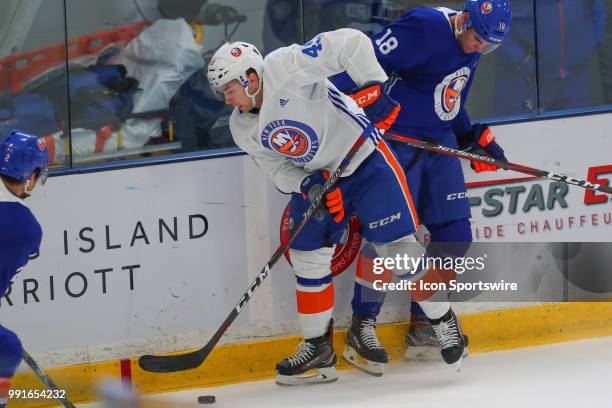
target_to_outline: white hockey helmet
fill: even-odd
[[[248,92],[248,88],[247,70],[254,69],[261,81],[262,75],[263,58],[260,52],[254,45],[244,42],[227,42],[217,50],[210,61],[208,65],[207,77],[214,94],[223,101],[223,95],[219,93],[218,88],[234,80],[238,80],[245,88],[248,96],[253,98],[259,91],[260,87],[252,96]]]

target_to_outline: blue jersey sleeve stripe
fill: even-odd
[[[328,88],[328,91],[332,94],[339,98],[341,98],[340,92],[338,92],[338,91],[331,88]]]
[[[331,89],[329,89],[330,93],[329,96],[332,101],[334,101],[341,105],[344,109],[349,110],[340,93]],[[358,118],[360,118],[364,126],[367,126],[369,123],[369,121],[365,115],[361,113],[357,113],[351,112],[352,115]]]
[[[357,116],[359,115],[352,112],[351,112],[341,100],[339,101],[335,99],[332,95],[328,95],[330,99],[330,100],[334,106],[348,115],[354,120],[358,123],[361,128],[364,129],[368,126],[368,122],[367,119]]]
[[[326,284],[328,284],[332,282],[332,275],[330,274],[322,278],[306,278],[298,276],[296,276],[297,282],[299,285],[304,286],[320,286]]]
[[[365,130],[368,125],[361,120],[360,118],[356,117],[353,113],[349,111],[345,108],[340,105],[337,104],[332,101],[332,104],[339,110],[343,112],[356,122],[361,129]]]

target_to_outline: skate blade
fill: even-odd
[[[459,360],[454,363],[451,364],[451,365],[457,372],[461,372],[460,371],[462,367],[463,359],[463,355]]]
[[[275,383],[282,386],[290,386],[305,385],[325,383],[336,381],[338,379],[338,375],[334,366],[329,367],[314,369],[308,371],[300,375],[283,375],[277,374]]]
[[[440,350],[439,346],[408,346],[404,354],[404,360],[409,361],[430,361],[437,360],[441,359]]]
[[[368,374],[379,377],[383,375],[386,364],[382,363],[374,362],[366,359],[361,356],[349,345],[345,345],[345,349],[343,353],[343,357],[349,364],[358,369]]]
[[[439,346],[408,346],[404,354],[404,361],[428,361],[443,360],[441,356]],[[468,357],[469,353],[468,347],[465,347],[462,358]]]

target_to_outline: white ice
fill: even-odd
[[[153,398],[169,401],[166,406],[172,407],[174,402],[193,404],[197,406],[197,395],[216,395],[216,403],[210,407],[221,408],[243,407],[248,408],[284,408],[351,407],[470,408],[566,408],[586,407],[593,408],[612,408],[612,337],[608,337],[512,350],[474,354],[466,358],[459,374],[441,362],[403,362],[391,364],[383,377],[376,378],[355,370],[340,371],[340,379],[335,383],[295,387],[279,387],[269,380],[202,389],[197,389],[157,395]],[[100,404],[82,405],[88,408],[101,408]]]

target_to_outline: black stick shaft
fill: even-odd
[[[593,183],[585,180],[573,178],[566,175],[554,173],[521,165],[509,162],[505,162],[494,158],[460,150],[425,141],[410,138],[387,133],[385,137],[386,139],[403,143],[422,149],[465,159],[491,164],[501,168],[556,181],[610,194],[612,194],[612,187],[605,185]]]
[[[364,135],[361,135],[352,147],[336,170],[330,176],[303,215],[300,221],[291,232],[289,238],[280,245],[235,306],[205,346],[201,349],[186,353],[166,356],[144,355],[139,358],[139,365],[143,370],[153,372],[172,372],[192,369],[201,365],[229,327],[252,297],[254,293],[268,275],[271,269],[279,259],[321,204],[324,196],[334,185],[340,176],[348,166],[352,158],[367,139]]]
[[[33,371],[42,382],[51,390],[58,395],[57,400],[61,402],[66,408],[77,408],[66,398],[60,396],[63,390],[59,390],[52,380],[45,374],[33,358],[24,349],[22,357],[26,363]]]

